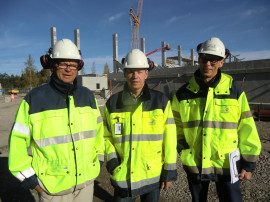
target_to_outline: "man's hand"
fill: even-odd
[[[239,178],[241,181],[250,180],[252,176],[252,173],[250,172],[245,171],[247,170],[242,169],[241,174],[240,172]]]
[[[41,188],[38,184],[35,188],[36,191],[41,194],[42,193],[44,192],[42,188]]]
[[[161,182],[161,189],[165,189],[168,190],[172,183],[173,182]]]

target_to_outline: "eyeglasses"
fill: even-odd
[[[211,64],[212,65],[216,65],[217,63],[218,62],[222,60],[222,58],[217,56],[211,55],[201,55],[199,58],[199,62],[204,63],[204,64],[208,62],[208,60]]]
[[[71,70],[76,70],[80,67],[79,66],[78,64],[70,64],[62,63],[58,63],[58,68],[62,69],[66,69],[68,66],[70,69]]]

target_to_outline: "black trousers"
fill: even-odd
[[[219,201],[224,202],[242,202],[242,196],[240,188],[240,183],[239,181],[233,184],[232,185],[230,181],[218,181],[220,182],[215,182],[216,184],[217,193],[219,198]],[[191,192],[193,202],[206,202],[207,200],[208,189],[210,181],[200,181],[196,180],[193,178],[188,176],[188,180],[189,188]]]
[[[143,202],[157,202],[159,201],[160,193],[160,189],[159,188],[149,192],[142,195],[140,195],[140,201]],[[137,197],[121,197],[117,191],[115,189],[114,194],[114,201],[117,202],[135,202],[135,201]]]

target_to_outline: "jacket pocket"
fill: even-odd
[[[95,109],[90,108],[92,107],[81,107],[79,108],[78,109],[80,114],[85,114],[89,113],[95,115],[97,114],[97,110]]]
[[[155,169],[161,170],[163,165],[163,161],[160,159],[153,159],[151,160],[150,160],[146,162],[146,166],[147,170],[157,170]]]
[[[220,167],[225,168],[230,168],[229,155],[231,152],[235,151],[237,147],[233,147],[229,148],[228,147],[226,148],[220,148],[218,151],[218,160],[220,160],[215,163],[218,163]]]
[[[162,110],[156,110],[148,112],[143,112],[142,114],[142,118],[141,120],[143,133],[148,134],[163,134],[164,126],[164,118]]]
[[[127,166],[123,165],[123,163],[120,164],[120,165],[115,168],[112,172],[111,176],[112,180],[117,181],[126,181],[127,170]]]
[[[46,170],[46,175],[59,176],[67,176],[71,175],[71,169],[69,165],[63,164],[61,165],[54,166],[48,165],[48,166]]]
[[[122,168],[122,165],[121,164],[119,165],[113,169],[113,172],[112,170],[113,175],[114,175],[120,172]]]
[[[97,125],[97,110],[93,109],[90,107],[81,107],[79,108],[78,109],[79,114],[78,112],[79,117],[76,117],[76,118],[81,121],[76,122],[80,125],[76,126],[76,127],[80,128],[81,131],[91,130],[96,129]]]
[[[145,166],[145,178],[148,179],[159,176],[161,175],[164,162],[162,158],[161,153],[160,153],[149,156],[144,156],[146,157]],[[144,174],[141,174],[141,176],[144,176]]]
[[[146,154],[144,157],[146,166],[146,170],[157,170],[155,169],[161,170],[164,163],[162,156],[162,152],[161,151],[157,151],[157,152],[150,154]]]
[[[181,161],[183,165],[186,165],[189,166],[193,164],[190,162],[194,162],[194,153],[192,149],[183,149],[181,152]]]
[[[112,174],[113,174],[113,173],[115,170],[120,164],[119,161],[120,163],[120,159],[116,158],[115,158],[111,159],[111,160],[107,162],[106,167],[109,173]]]
[[[238,148],[236,147],[227,147],[223,148],[220,148],[218,151],[218,158],[222,160],[227,159],[229,159],[229,153],[230,153],[236,150]]]
[[[182,122],[187,122],[191,120],[199,120],[199,116],[200,118],[202,114],[202,106],[200,106],[204,103],[202,102],[198,99],[190,99],[192,100],[188,100],[185,102],[181,102],[180,105],[180,111]]]
[[[236,99],[215,99],[215,109],[213,110],[214,116],[219,121],[225,121],[234,122],[237,124],[240,117],[239,105]]]
[[[30,119],[31,125],[32,126],[31,130],[34,131],[33,138],[36,139],[41,139],[59,135],[60,134],[62,134],[64,129],[63,128],[67,127],[67,120],[65,116],[67,116],[67,112],[65,115],[64,110],[50,110],[42,112],[30,115]]]

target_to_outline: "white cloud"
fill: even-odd
[[[191,13],[188,13],[188,14],[180,16],[174,16],[168,20],[167,19],[167,24],[170,24],[175,22],[176,21],[177,21],[187,18],[191,16]]]
[[[207,27],[200,32],[202,33],[208,33],[209,31],[216,30],[218,26],[211,26]]]
[[[121,18],[124,14],[125,13],[118,13],[114,15],[113,15],[108,18],[108,22],[112,22]]]
[[[73,19],[73,17],[69,12],[64,9],[60,7],[56,6],[56,1],[46,0],[50,5],[59,11],[64,15],[70,19]],[[69,3],[71,3],[70,1]]]
[[[253,15],[258,15],[258,14],[260,15],[265,12],[266,9],[263,7],[258,7],[250,9],[249,9],[239,14],[241,15],[241,16],[245,18],[255,16]]]

